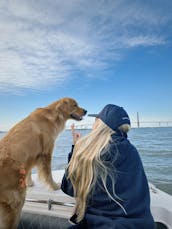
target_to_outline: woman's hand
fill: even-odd
[[[75,132],[75,126],[73,123],[71,126],[71,130],[73,141],[74,146],[78,140],[81,136],[81,133],[79,133]]]

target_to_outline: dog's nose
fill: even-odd
[[[83,112],[84,110],[84,115],[86,115],[87,111],[87,110],[84,109]]]

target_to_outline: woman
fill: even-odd
[[[130,120],[128,115],[123,108],[112,104],[108,104],[103,109],[96,117],[93,129],[88,135],[82,138],[79,138],[69,155],[69,162],[68,167],[62,181],[62,190],[67,194],[75,197],[76,203],[75,213],[71,219],[78,224],[70,228],[108,229],[153,229],[154,225],[153,218],[150,211],[150,197],[148,184],[140,157],[135,147],[131,144],[127,138],[127,133],[130,128]],[[77,133],[73,132],[74,142],[79,137]]]

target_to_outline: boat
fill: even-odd
[[[27,189],[27,193],[25,203],[22,212],[21,219],[19,224],[18,229],[64,229],[70,227],[69,219],[72,215],[74,210],[75,203],[75,199],[67,195],[60,190],[55,191],[51,191],[42,183],[38,179],[36,174],[31,174],[34,182],[34,186]],[[172,229],[172,196],[160,190],[150,183],[149,185],[151,198],[151,210],[157,229]],[[56,182],[61,182],[64,172],[64,170],[57,170],[52,172],[53,173],[53,177]]]

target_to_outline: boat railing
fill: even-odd
[[[25,200],[26,202],[37,203],[47,204],[48,210],[51,210],[53,205],[59,205],[63,206],[74,207],[74,203],[70,203],[59,201],[55,201],[51,199],[46,200],[40,199],[25,198],[27,199]]]

